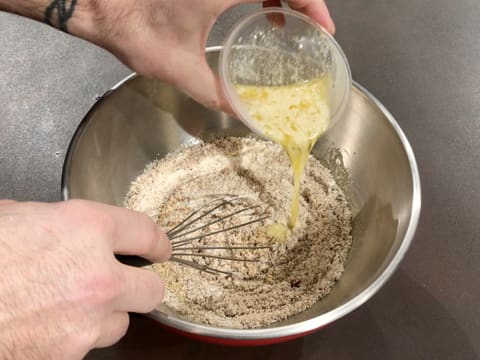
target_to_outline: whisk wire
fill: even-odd
[[[265,220],[266,219],[270,217],[269,216],[265,216],[246,222],[225,228],[219,230],[196,236],[181,240],[172,241],[172,248],[174,249],[180,245],[193,242],[193,241],[198,240],[214,235],[225,232],[242,227],[258,222]]]
[[[168,237],[171,239],[179,232],[186,228],[192,224],[203,218],[222,206],[228,202],[224,199],[215,199],[205,204],[201,207],[195,210],[191,213],[184,219],[167,232]],[[217,202],[222,201],[218,205],[211,209],[210,209],[191,221],[187,221],[190,219],[213,203]]]
[[[225,271],[205,265],[200,264],[193,261],[186,260],[184,259],[178,258],[171,256],[170,261],[174,262],[191,267],[198,270],[214,275],[223,274],[223,275],[232,276],[232,272],[229,272]]]
[[[198,231],[225,220],[246,211],[256,208],[258,208],[258,206],[249,206],[251,207],[244,208],[236,211],[227,215],[220,217],[217,219],[200,226],[194,228],[184,232],[181,231],[185,229],[186,228],[179,229],[172,235],[169,238],[172,240]],[[214,207],[216,208],[209,213],[211,213],[220,206],[220,205],[216,207]],[[172,243],[176,243],[173,240]]]
[[[264,212],[255,210],[261,207],[257,205],[247,205],[248,197],[229,194],[221,194],[217,195],[210,195],[215,198],[193,211],[181,221],[167,232],[172,244],[172,255],[169,260],[213,275],[221,274],[230,276],[234,273],[194,261],[194,258],[214,259],[237,262],[259,262],[259,259],[245,258],[239,256],[233,255],[208,254],[195,251],[222,250],[229,250],[233,252],[237,250],[247,250],[270,249],[270,246],[249,246],[203,245],[188,245],[197,240],[200,241],[208,237],[243,227],[266,220],[270,216]],[[242,216],[248,216],[252,219],[238,224],[229,226],[225,226],[220,229],[209,231],[212,225],[221,223],[240,214],[245,214]],[[239,210],[228,206],[242,206]],[[228,208],[226,215],[219,212]],[[203,229],[205,233],[200,233]],[[187,260],[185,257],[191,257]]]
[[[257,262],[260,260],[258,259],[250,259],[234,257],[230,257],[217,255],[213,255],[197,253],[175,253],[174,255],[175,257],[182,256],[200,257],[204,258],[208,258],[224,260],[230,261],[251,262]]]
[[[219,208],[227,204],[232,204],[234,200],[246,199],[246,196],[241,196],[230,194],[212,194],[207,197],[213,197],[214,199],[206,203],[197,209],[192,212],[184,219],[179,223],[167,232],[170,238],[174,236],[179,232],[201,219],[209,215]],[[208,209],[199,216],[191,220],[189,220],[204,209]],[[219,201],[218,205],[211,208],[212,204],[218,203]]]
[[[187,247],[179,246],[174,249],[179,251],[182,250],[252,250],[265,249],[269,249],[272,247],[268,246],[211,246],[205,247],[201,246],[193,247]]]

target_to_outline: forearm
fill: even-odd
[[[33,1],[23,0],[0,0],[0,10],[15,13],[20,15],[25,16],[38,20],[43,20],[44,18],[45,10],[48,5],[49,0],[37,0]]]
[[[186,93],[195,100],[209,107],[232,113],[226,100],[217,74],[213,72],[205,58],[205,47],[209,32],[219,15],[230,7],[244,3],[263,2],[261,0],[84,0],[0,0],[0,9],[26,16],[39,20],[103,47],[140,75],[154,77],[170,83]],[[324,0],[288,0],[289,6],[309,16],[334,34],[335,28]],[[265,5],[280,5],[280,0],[268,0]]]

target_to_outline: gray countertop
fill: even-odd
[[[423,209],[418,231],[412,246],[400,269],[380,292],[369,302],[358,310],[325,329],[299,340],[273,346],[237,349],[199,343],[164,331],[150,320],[134,316],[127,336],[114,347],[92,352],[88,358],[176,358],[212,359],[216,358],[295,359],[480,359],[480,311],[476,308],[480,302],[480,194],[479,190],[480,162],[480,1],[422,0],[380,0],[376,1],[336,0],[329,3],[337,26],[337,37],[350,62],[354,79],[371,91],[394,115],[410,140],[418,160],[423,186]],[[82,117],[95,102],[95,98],[131,72],[109,54],[95,46],[53,30],[41,24],[0,12],[0,197],[24,200],[60,201],[60,181],[62,164],[69,141]],[[211,33],[209,44],[219,44],[230,25],[248,6],[226,13]]]

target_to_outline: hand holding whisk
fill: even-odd
[[[262,210],[260,206],[251,204],[250,198],[231,194],[216,194],[202,197],[209,200],[188,214],[184,219],[170,229],[167,233],[172,245],[172,253],[169,260],[211,274],[220,274],[231,276],[231,272],[225,271],[200,262],[194,259],[216,259],[222,261],[253,262],[259,262],[258,258],[243,257],[234,254],[242,250],[251,251],[271,248],[267,246],[240,246],[223,244],[219,245],[206,245],[202,243],[203,239],[262,222],[270,216]],[[145,259],[133,256],[116,256],[123,263],[135,266],[142,266],[152,264]],[[218,254],[212,253],[218,250],[227,251],[233,255]]]

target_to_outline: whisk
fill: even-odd
[[[232,194],[212,194],[201,198],[209,200],[194,210],[178,223],[166,232],[172,244],[172,254],[169,260],[210,274],[223,274],[231,277],[232,273],[191,260],[197,257],[205,259],[218,259],[224,261],[259,262],[258,258],[247,258],[236,255],[230,256],[208,254],[204,251],[217,250],[227,250],[234,253],[240,250],[249,250],[270,249],[270,246],[250,246],[202,245],[202,239],[244,227],[266,220],[270,216],[257,205],[251,205],[250,197]],[[135,266],[143,266],[151,264],[148,260],[134,256],[116,256],[123,263]],[[228,224],[232,219],[243,219],[237,223]]]

